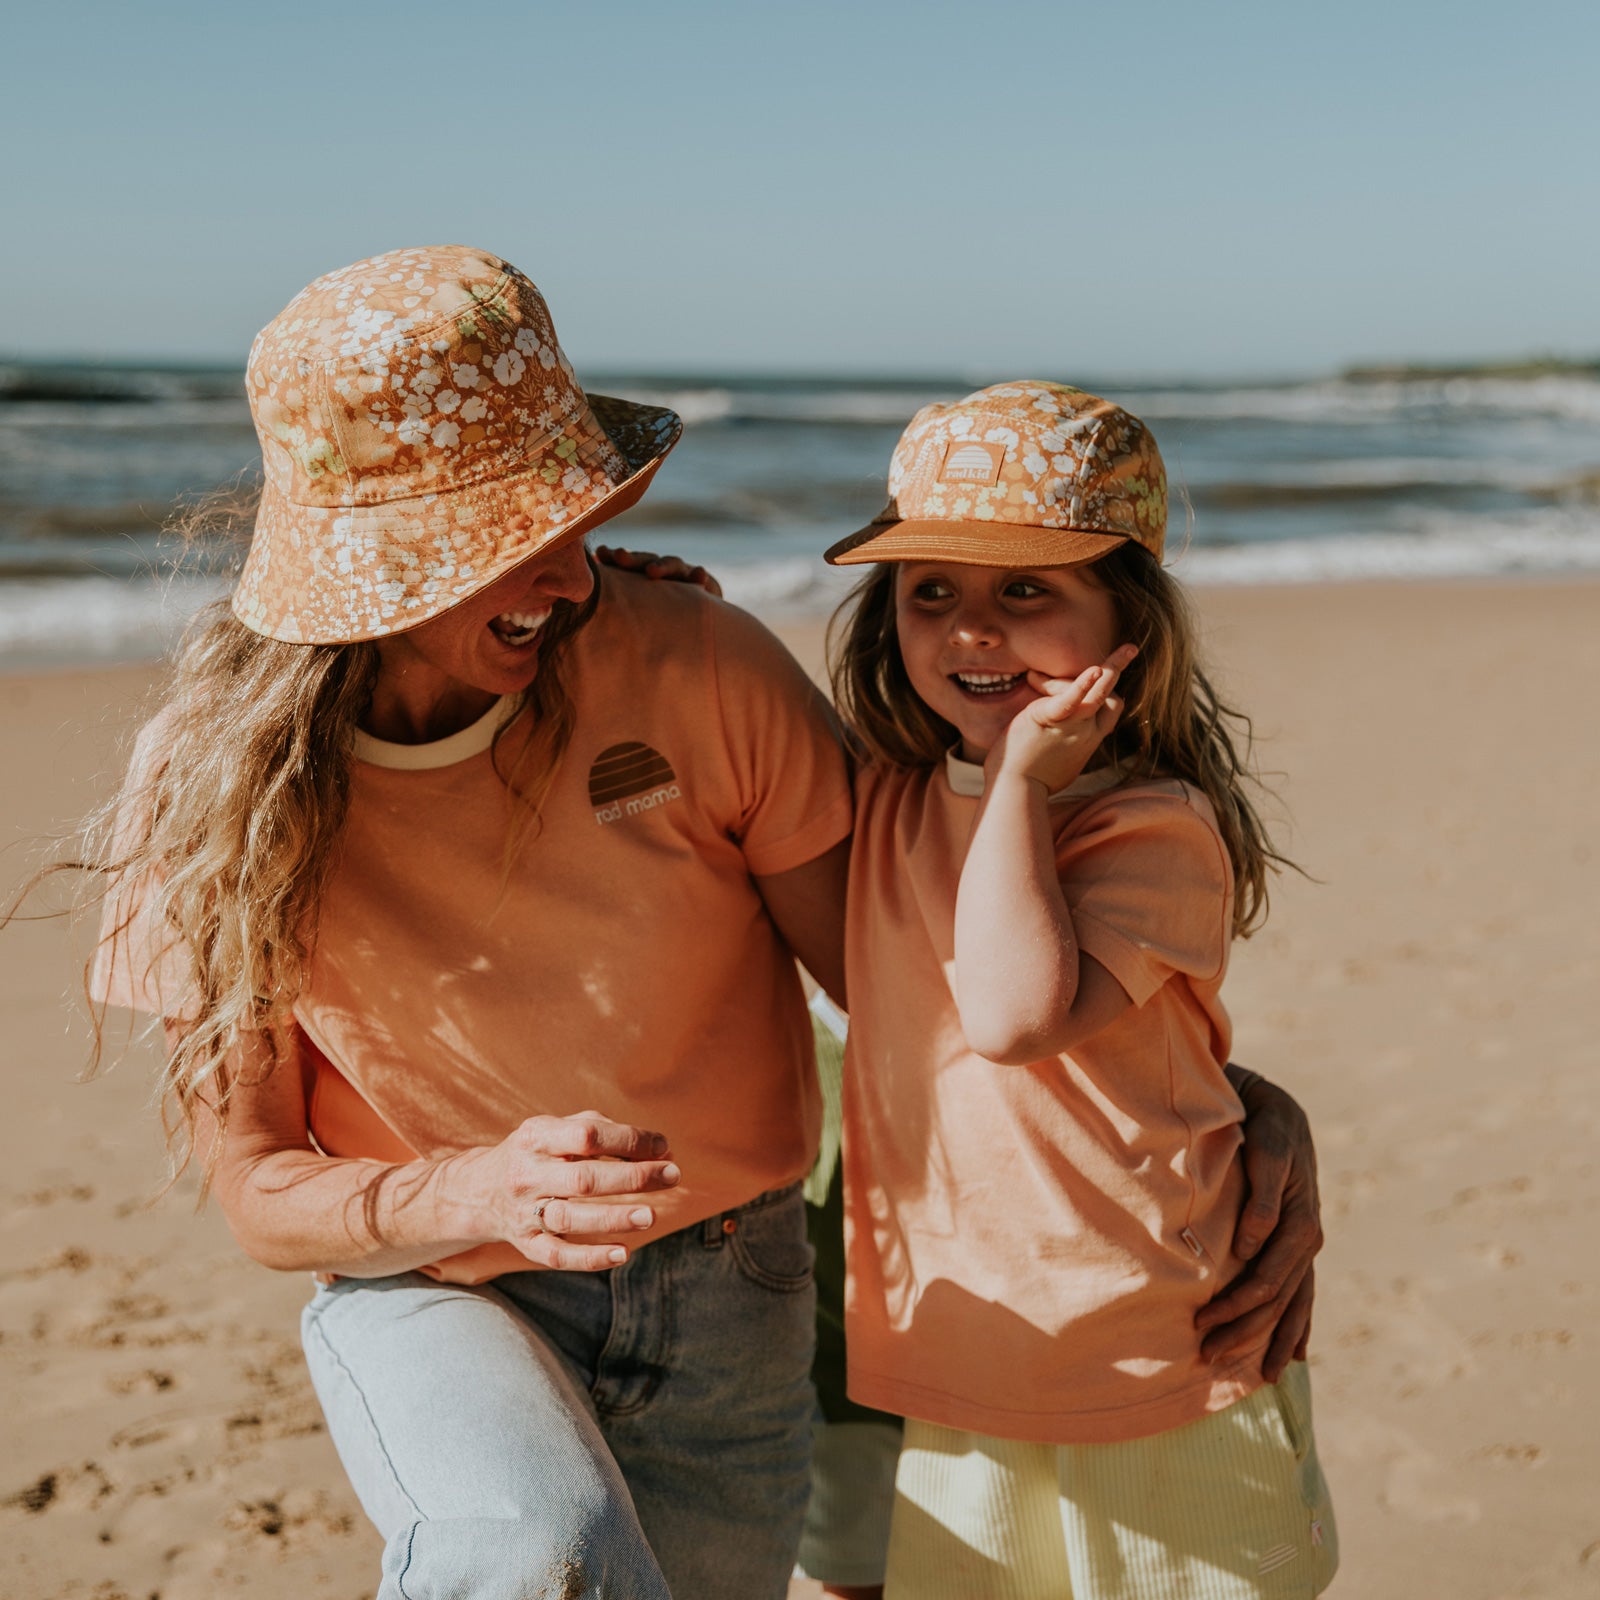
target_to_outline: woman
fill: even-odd
[[[303,1324],[308,1362],[342,1460],[386,1544],[382,1595],[781,1596],[807,1502],[813,1297],[799,1181],[813,1157],[820,1111],[796,958],[842,999],[839,953],[850,795],[826,706],[782,647],[754,621],[691,587],[592,568],[581,535],[635,501],[679,433],[672,413],[582,393],[532,283],[494,256],[448,247],[392,252],[316,280],[256,340],[247,377],[267,474],[251,550],[231,607],[192,635],[167,706],[142,734],[120,810],[97,996],[160,1013],[171,1044],[164,1088],[243,1247],[265,1265],[321,1275]],[[1254,1316],[1304,1324],[1306,1249],[1294,1243],[1292,1267],[1261,1276]],[[1268,1144],[1296,1136],[1294,1109],[1266,1110],[1253,1131]]]

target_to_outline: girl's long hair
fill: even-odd
[[[255,1031],[270,1045],[273,1067],[285,1059],[290,1011],[306,978],[322,895],[337,861],[348,809],[356,729],[377,680],[379,655],[373,642],[300,646],[266,638],[244,627],[220,600],[199,614],[184,637],[170,688],[119,793],[88,820],[76,859],[55,862],[33,881],[62,870],[88,871],[112,912],[100,938],[114,960],[145,959],[177,963],[176,975],[162,971],[162,1001],[172,1003],[175,1027],[157,1088],[174,1178],[199,1153],[203,1187],[210,1177],[221,1140],[197,1152],[196,1127],[202,1103],[224,1127],[231,1089],[228,1060],[243,1033]],[[491,753],[508,795],[507,868],[519,839],[533,826],[572,736],[575,710],[563,676],[568,644],[593,613],[599,588],[581,606],[559,600],[541,638],[539,674],[522,696],[524,715],[502,721]],[[93,1071],[101,1051],[101,1008],[96,1008]],[[142,944],[145,929],[159,930],[153,952]]]
[[[1235,879],[1233,932],[1246,938],[1264,923],[1268,910],[1268,876],[1293,863],[1276,849],[1251,793],[1262,786],[1253,760],[1251,720],[1220,697],[1201,667],[1196,623],[1184,589],[1147,550],[1131,540],[1081,570],[1108,591],[1115,602],[1120,628],[1118,640],[1139,645],[1139,654],[1117,683],[1125,711],[1100,752],[1131,779],[1178,778],[1202,791],[1213,807]],[[911,768],[937,764],[961,737],[955,727],[931,711],[913,689],[901,656],[896,629],[894,565],[882,564],[871,570],[835,613],[827,634],[834,701],[860,757]]]

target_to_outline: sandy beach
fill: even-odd
[[[1600,1310],[1600,1263],[1589,1222],[1600,1209],[1600,1097],[1594,1088],[1600,883],[1593,819],[1600,769],[1591,687],[1600,682],[1600,583],[1577,582],[1215,589],[1200,596],[1219,678],[1254,717],[1293,826],[1283,837],[1315,881],[1283,880],[1267,930],[1237,951],[1229,985],[1239,1059],[1275,1075],[1308,1106],[1319,1138],[1327,1231],[1313,1349],[1320,1443],[1340,1518],[1344,1570],[1332,1593],[1355,1600],[1566,1600],[1600,1593],[1600,1378],[1593,1364]],[[0,1124],[0,1364],[8,1397],[0,1430],[0,1600],[206,1600],[213,1595],[357,1600],[375,1590],[379,1544],[344,1480],[305,1378],[296,1334],[306,1281],[258,1269],[238,1252],[216,1210],[194,1215],[190,1190],[146,1206],[162,1172],[159,1132],[148,1105],[153,1045],[112,1027],[113,1072],[89,1085],[74,1082],[88,1052],[84,1008],[68,1006],[88,940],[55,920],[14,925],[0,935],[0,1000],[11,1111]],[[22,878],[39,838],[67,826],[105,792],[155,672],[138,667],[0,678],[7,758],[0,776],[6,889]],[[820,657],[820,624],[781,630],[806,661]]]

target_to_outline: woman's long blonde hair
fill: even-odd
[[[115,913],[101,940],[117,959],[128,959],[119,941],[129,934],[143,963],[142,929],[158,930],[180,971],[170,995],[177,1025],[157,1087],[174,1177],[197,1152],[195,1132],[202,1103],[223,1127],[231,1090],[228,1059],[243,1032],[257,1031],[270,1046],[274,1066],[285,1057],[290,1011],[301,989],[315,938],[320,900],[335,864],[348,808],[356,729],[377,681],[379,656],[374,642],[297,646],[248,630],[220,600],[198,615],[181,646],[171,687],[118,794],[90,819],[77,857],[45,869],[88,871]],[[595,610],[598,587],[582,605],[558,600],[541,637],[539,673],[521,698],[528,716],[503,721],[491,752],[510,802],[507,854],[537,817],[573,733],[574,709],[563,675],[567,645]],[[213,1138],[200,1153],[204,1181],[209,1181],[219,1142]],[[100,1059],[100,1017],[97,1009],[94,1069]]]
[[[1138,644],[1139,654],[1117,683],[1125,710],[1100,752],[1132,778],[1179,778],[1202,790],[1213,807],[1235,877],[1233,932],[1246,938],[1266,920],[1269,875],[1293,863],[1276,849],[1249,790],[1261,786],[1253,760],[1251,719],[1221,699],[1201,667],[1194,616],[1184,590],[1148,551],[1131,540],[1090,565],[1077,569],[1107,590],[1115,602],[1120,628],[1118,641]],[[894,564],[880,564],[855,587],[829,623],[828,650],[835,704],[862,758],[911,768],[937,764],[961,735],[917,696],[902,661],[896,629]]]

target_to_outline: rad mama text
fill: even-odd
[[[619,800],[596,809],[594,813],[598,825],[604,825],[647,811],[682,796],[681,788],[676,782],[625,800]]]

